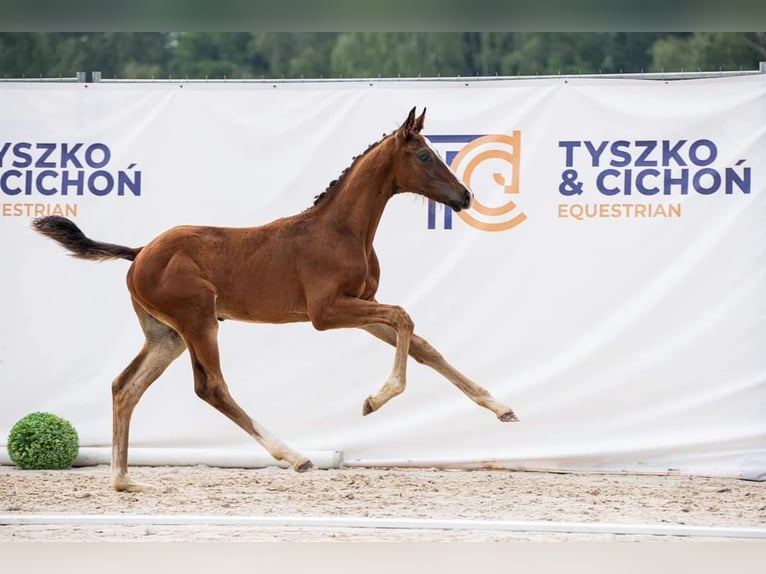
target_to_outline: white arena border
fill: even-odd
[[[371,518],[361,517],[231,516],[177,515],[143,515],[35,514],[0,514],[0,526],[56,526],[60,525],[99,526],[174,526],[275,527],[385,529],[408,530],[444,530],[588,534],[694,537],[730,538],[735,539],[766,539],[766,528],[744,527],[715,527],[680,525],[627,524],[528,521],[441,519]]]
[[[281,461],[276,461],[253,444],[252,447],[183,448],[131,447],[129,454],[129,466],[147,466],[151,467],[170,466],[194,466],[201,465],[222,468],[262,468],[274,466],[288,468],[288,464]],[[111,447],[103,446],[81,446],[73,466],[78,467],[104,465],[109,465],[111,461]],[[343,466],[343,452],[336,450],[311,450],[303,452],[318,469],[337,469]],[[5,445],[0,445],[0,465],[15,466],[9,456]]]

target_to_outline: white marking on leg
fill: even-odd
[[[279,439],[261,425],[251,419],[255,432],[252,436],[258,442],[266,449],[269,454],[277,460],[282,460],[290,464],[295,469],[300,471],[307,470],[311,467],[311,462],[306,456],[288,446],[285,442]]]
[[[377,394],[368,397],[367,402],[368,402],[372,412],[376,411],[390,400],[404,391],[406,386],[405,381],[395,374],[392,373],[391,375]]]

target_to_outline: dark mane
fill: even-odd
[[[388,137],[394,133],[390,134],[385,134],[384,132],[382,139],[369,145],[363,153],[353,157],[351,165],[344,169],[338,177],[330,182],[325,190],[314,197],[314,202],[312,207],[316,206],[332,194],[336,190],[337,190],[345,179],[346,175],[351,171],[359,160],[383,142]]]

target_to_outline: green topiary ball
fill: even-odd
[[[49,413],[37,412],[27,415],[18,421],[10,431],[7,448],[11,460],[21,469],[63,469],[70,468],[77,457],[79,450],[79,437],[74,427],[66,420]]]

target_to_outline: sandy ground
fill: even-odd
[[[176,515],[181,514],[222,516],[375,517],[570,522],[766,528],[766,485],[742,480],[679,476],[564,474],[497,471],[453,471],[422,469],[362,469],[318,470],[303,474],[274,467],[262,469],[227,469],[203,467],[136,467],[130,471],[136,480],[154,485],[154,492],[138,494],[116,493],[110,489],[108,468],[104,466],[58,471],[24,471],[0,465],[0,514]],[[547,541],[676,539],[668,536],[658,537],[605,534],[584,534],[456,530],[246,526],[70,525],[0,525],[0,541],[363,541]]]

